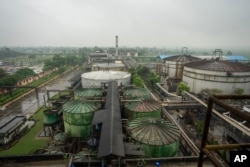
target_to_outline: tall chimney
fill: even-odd
[[[116,36],[116,51],[115,56],[118,56],[118,36]]]

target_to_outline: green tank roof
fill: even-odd
[[[144,88],[135,87],[133,88],[127,88],[124,90],[124,94],[123,94],[125,99],[151,99],[151,94],[149,90]]]
[[[63,105],[63,111],[69,113],[83,113],[81,114],[86,113],[93,112],[101,108],[101,103],[99,102],[92,102],[77,100],[73,100],[68,102]]]
[[[86,88],[88,89],[77,90],[74,92],[75,98],[100,98],[102,95],[102,90],[99,88]]]
[[[142,143],[152,145],[164,145],[169,144],[174,142],[180,138],[180,132],[178,127],[167,120],[159,118],[138,118],[134,120],[132,120],[129,124],[129,128],[128,126],[132,138]]]
[[[161,108],[161,104],[159,102],[151,100],[146,100],[142,101],[128,101],[124,103],[124,107],[129,110],[131,111],[140,112],[150,112],[158,110],[162,109]]]

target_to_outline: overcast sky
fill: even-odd
[[[250,47],[250,0],[0,0],[0,46],[73,46],[77,47],[90,46],[105,46],[110,47],[115,46],[115,36],[119,35],[119,46],[123,46],[134,47],[138,46],[155,47],[210,47],[214,48],[233,47]]]

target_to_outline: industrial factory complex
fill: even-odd
[[[7,166],[23,164],[27,166],[32,161],[32,166],[37,166],[44,161],[54,166],[66,166],[70,167],[85,166],[196,166],[228,166],[230,154],[229,149],[243,149],[249,151],[250,137],[250,66],[239,56],[237,60],[222,55],[222,50],[216,49],[210,59],[189,55],[186,47],[182,49],[182,53],[174,55],[164,55],[158,56],[158,63],[152,63],[153,71],[160,76],[160,83],[155,83],[155,90],[150,90],[146,87],[137,87],[131,83],[131,75],[127,70],[138,65],[133,56],[120,56],[118,50],[118,38],[116,35],[116,49],[114,54],[102,53],[98,52],[89,54],[87,62],[91,67],[91,71],[77,74],[71,79],[72,85],[70,89],[65,90],[65,94],[61,93],[58,97],[44,103],[47,110],[43,110],[43,125],[37,137],[48,139],[47,146],[31,155],[0,156],[0,166]],[[0,121],[0,144],[3,151],[15,146],[13,141],[23,135],[25,131],[33,126],[37,120],[30,121],[23,115],[16,115],[5,118]],[[179,82],[186,84],[191,90],[183,91],[181,95],[176,94]],[[47,94],[55,90],[46,90]],[[208,145],[214,146],[212,150]]]

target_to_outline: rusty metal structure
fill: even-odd
[[[250,148],[250,143],[229,144],[223,145],[207,145],[209,127],[210,123],[210,120],[214,111],[212,106],[216,105],[225,109],[229,111],[239,117],[242,118],[248,122],[250,122],[250,114],[246,112],[244,112],[225,103],[223,100],[232,99],[250,99],[250,95],[216,95],[214,96],[210,96],[208,100],[208,104],[205,122],[203,134],[200,151],[198,165],[198,167],[202,167],[203,165],[203,159],[205,154],[211,161],[215,166],[220,167],[225,166],[225,164],[222,164],[218,159],[214,157],[212,151],[216,150],[220,150],[224,149],[229,150],[235,149]]]

